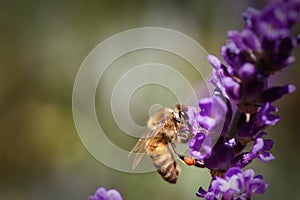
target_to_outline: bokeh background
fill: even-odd
[[[262,8],[266,1],[247,1],[231,0],[203,1],[191,0],[141,1],[137,0],[129,1],[121,0],[113,1],[107,0],[41,1],[33,0],[23,1],[12,0],[10,1],[1,1],[0,12],[0,159],[0,199],[22,200],[37,199],[45,200],[60,199],[83,200],[100,186],[108,188],[117,188],[126,199],[196,199],[195,194],[201,184],[206,187],[209,183],[209,176],[207,171],[182,166],[182,175],[177,185],[170,185],[163,181],[157,173],[133,174],[119,172],[100,163],[89,153],[81,142],[75,128],[72,115],[72,89],[74,80],[81,63],[88,54],[98,43],[115,34],[133,28],[148,26],[155,26],[173,29],[187,34],[203,45],[209,53],[219,55],[220,48],[225,42],[227,30],[232,29],[240,30],[244,25],[240,14],[249,6]],[[299,186],[298,181],[300,177],[299,145],[300,93],[297,91],[276,103],[280,109],[279,114],[282,118],[279,124],[268,129],[269,136],[276,140],[272,153],[276,155],[277,159],[268,164],[257,162],[251,163],[257,173],[262,174],[270,185],[265,195],[256,199],[297,199]],[[299,74],[300,70],[300,48],[293,52],[297,59],[291,68],[286,69],[275,79],[283,84],[292,83],[300,88]],[[122,134],[111,119],[104,123],[114,130],[109,137],[125,149],[130,150],[137,139]],[[144,123],[148,116],[146,111],[151,104],[151,95],[141,91],[137,96],[144,97],[146,110],[139,111],[132,103],[133,117],[140,123]],[[163,104],[173,104],[174,100],[172,95],[166,95],[167,100]],[[102,112],[102,117],[111,116],[111,113]],[[160,96],[168,93],[158,88]],[[142,102],[137,102],[138,106],[143,107]],[[101,106],[101,97],[97,103]],[[198,80],[193,80],[194,85]]]

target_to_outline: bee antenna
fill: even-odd
[[[181,105],[180,104],[176,104],[175,106],[175,110],[176,108],[179,112],[181,109]]]

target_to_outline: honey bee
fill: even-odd
[[[188,119],[186,113],[186,107],[182,105],[177,104],[174,111],[169,108],[165,108],[155,113],[148,121],[147,125],[148,129],[132,149],[130,153],[137,152],[133,162],[132,168],[134,169],[139,163],[145,153],[147,153],[157,170],[164,180],[170,183],[176,183],[181,170],[176,162],[169,146],[170,143],[174,152],[185,164],[190,165],[194,165],[198,167],[202,167],[203,163],[195,159],[189,158],[182,155],[177,151],[174,142],[175,141],[187,142],[190,137],[191,137],[191,133],[185,133],[181,134],[180,131],[183,128],[188,129]]]

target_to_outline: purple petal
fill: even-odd
[[[244,51],[248,50],[248,48],[245,44],[241,35],[238,31],[228,31],[227,36],[228,40],[230,40],[234,42],[236,47],[240,50],[238,51]]]
[[[267,134],[266,132],[260,132],[256,137],[255,139],[263,137],[264,135],[268,135]]]
[[[197,158],[197,159],[201,160],[205,158],[205,157],[210,155],[212,149],[211,144],[211,139],[210,135],[205,136],[203,133],[197,133],[196,136],[189,141],[189,144],[188,144],[191,149],[189,152],[190,155]]]
[[[108,199],[108,197],[106,189],[102,187],[101,187],[97,189],[94,195],[97,200],[104,200]]]
[[[281,69],[289,65],[290,65],[295,62],[295,57],[292,55],[288,56],[284,61],[281,62],[279,61],[277,62],[281,63],[282,66]]]
[[[241,97],[240,84],[235,81],[230,77],[225,77],[222,81],[226,90],[226,92],[231,98],[235,100],[239,100]]]
[[[272,42],[275,44],[276,41],[289,36],[291,32],[290,31],[288,28],[276,28],[274,27],[270,24],[264,21],[260,21],[260,22],[258,25],[258,32],[264,35],[264,39],[267,41]],[[266,46],[263,44],[262,46],[264,50],[273,50],[269,47],[271,46]]]
[[[280,117],[279,116],[268,114],[270,115],[266,115],[262,116],[262,120],[264,121],[266,125],[275,125],[280,119]]]
[[[254,170],[252,169],[248,169],[243,172],[244,183],[247,184],[254,178],[255,174]]]
[[[197,133],[195,137],[190,140],[188,144],[191,149],[194,149],[199,150],[205,138],[205,134],[201,133]]]
[[[204,198],[207,193],[201,186],[198,190],[199,191],[195,194],[199,197]]]
[[[199,116],[198,118],[200,125],[204,128],[208,130],[212,130],[210,129],[215,126],[217,123],[216,119],[206,116]]]
[[[271,114],[271,112],[278,112],[278,109],[270,104],[271,103],[267,103],[262,107],[260,108],[256,116],[256,126],[262,128],[266,126],[275,125],[280,119],[280,117],[275,115]]]
[[[108,199],[111,200],[122,200],[123,199],[121,195],[118,191],[114,189],[110,189],[107,193]]]
[[[251,150],[251,153],[255,155],[260,151],[263,149],[264,144],[263,139],[259,138],[258,137],[255,141],[253,146]]]
[[[255,33],[252,30],[248,29],[244,29],[241,33],[242,36],[245,42],[248,46],[250,48],[254,50],[255,51],[260,51],[261,49],[261,45],[259,39]]]
[[[226,104],[223,99],[219,96],[213,96],[212,111],[215,116],[217,119],[222,118],[224,117],[228,109]]]
[[[199,114],[199,113],[196,109],[196,108],[189,106],[188,105],[188,109],[186,113],[187,113],[189,122],[190,126],[191,124],[192,131],[191,129],[192,133],[197,133],[199,130],[199,125],[197,119],[197,118]]]
[[[261,138],[257,137],[255,140],[254,144],[250,152],[251,156],[256,157],[258,157],[261,161],[266,162],[276,159],[275,158],[271,153],[267,152],[268,151],[272,148],[273,144],[273,141],[271,140],[264,140]]]
[[[199,115],[197,119],[200,125],[206,129],[210,132],[211,131],[222,131],[221,129],[219,130],[219,126],[223,127],[224,123],[224,121],[226,118],[226,114],[228,110],[227,105],[220,96],[214,96],[211,98],[209,97],[201,99],[199,102],[199,106],[201,110]]]
[[[233,138],[227,141],[225,141],[224,145],[228,148],[232,148],[236,145],[236,141],[235,138]]]
[[[267,185],[263,180],[258,178],[254,178],[249,185],[247,189],[247,193],[250,194],[256,193],[259,194],[264,194],[267,187],[268,187],[268,183]]]
[[[273,147],[273,141],[269,139],[264,139],[264,145],[263,149],[264,151],[268,151],[272,149],[271,148]]]
[[[222,178],[218,177],[216,177],[216,181],[218,181],[220,191],[222,192],[226,192],[230,190],[235,192],[237,193],[241,191],[242,187],[241,181],[240,181],[238,176],[234,175],[233,176],[229,178],[231,179],[226,180]]]
[[[265,8],[263,12],[262,19],[267,21],[274,27],[279,28],[283,28],[288,26],[288,21],[287,16],[281,8],[277,6],[270,6]]]
[[[233,167],[228,170],[224,178],[219,177],[215,177],[211,184],[208,192],[207,192],[201,188],[199,190],[199,196],[203,197],[203,195],[205,199],[214,199],[212,200],[221,199],[232,199],[240,199],[242,200],[247,199],[251,199],[252,194],[256,193],[260,194],[264,193],[268,185],[264,181],[262,176],[260,175],[255,176],[254,170],[250,169],[243,172],[240,168]]]
[[[261,116],[260,115],[260,119],[266,126],[275,125],[280,119],[280,117],[279,116],[268,113],[265,114]]]
[[[242,170],[241,169],[236,167],[233,167],[231,168],[226,172],[225,177],[229,177],[229,178],[233,176],[234,175],[236,175],[242,173]]]
[[[292,1],[290,1],[286,2],[285,7],[286,12],[287,10],[286,14],[288,19],[288,26],[290,27],[294,25],[298,20],[299,22],[300,16],[300,2],[296,0]]]
[[[258,21],[261,14],[261,11],[250,7],[242,14],[244,21],[245,19],[246,27],[247,27],[252,29],[256,31],[256,28],[255,28],[257,21]]]
[[[263,180],[263,176],[261,175],[257,175],[253,178],[259,178],[257,179]]]
[[[267,162],[275,159],[275,155],[274,157],[271,153],[267,152],[263,152],[261,153],[260,153],[258,158],[262,161],[265,162]]]
[[[212,100],[210,97],[205,97],[207,98],[202,98],[199,102],[199,106],[201,109],[200,114],[204,116],[210,116],[211,112]]]
[[[254,176],[254,170],[250,169],[249,169],[245,171],[243,175],[244,175],[244,182],[246,187],[245,191],[248,197],[252,197],[251,196],[253,193],[262,194],[264,193],[268,185],[264,182],[262,175]]]
[[[208,55],[207,58],[208,62],[217,70],[221,68],[221,62],[217,57],[212,55]]]

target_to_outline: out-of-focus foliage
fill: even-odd
[[[80,141],[73,122],[72,113],[72,86],[77,71],[82,61],[97,44],[112,35],[131,28],[146,26],[158,26],[178,30],[192,37],[204,46],[209,53],[219,55],[219,47],[225,43],[227,29],[240,29],[242,25],[241,13],[248,6],[262,7],[263,1],[198,1],[194,0],[182,1],[137,1],[82,0],[68,1],[21,1],[14,0],[1,2],[0,11],[0,156],[0,199],[79,199],[84,199],[102,185],[108,188],[117,188],[126,199],[193,199],[200,184],[209,184],[205,178],[209,176],[207,171],[182,166],[183,170],[179,183],[174,186],[167,184],[156,173],[140,174],[128,174],[116,171],[101,164],[90,155]],[[278,158],[269,165],[257,162],[253,163],[259,172],[265,175],[265,180],[270,183],[264,199],[281,199],[285,197],[296,200],[300,163],[297,158],[300,150],[300,141],[298,121],[300,119],[299,106],[300,95],[297,91],[281,100],[278,105],[282,119],[278,125],[268,131],[275,141],[274,154]],[[291,68],[284,70],[282,82],[293,83],[300,89],[299,75],[300,53],[299,47],[295,52],[297,61]],[[127,138],[129,149],[136,141]],[[147,116],[141,116],[145,122]]]

